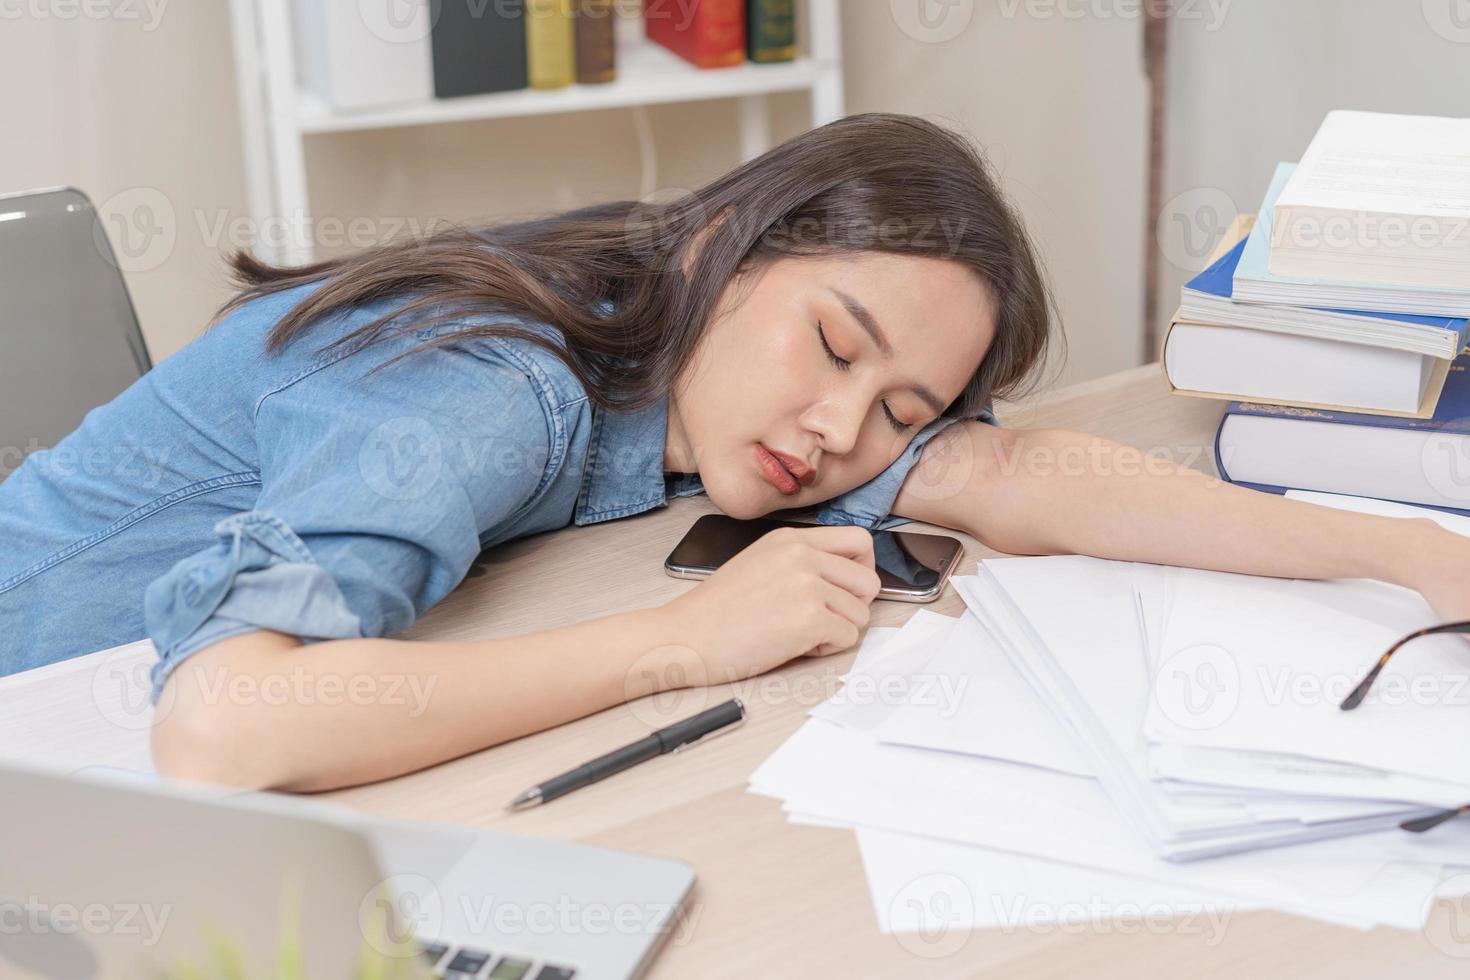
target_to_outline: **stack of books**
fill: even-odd
[[[1161,353],[1164,371],[1176,393],[1229,400],[1216,440],[1218,469],[1227,480],[1266,490],[1300,489],[1348,494],[1457,510],[1470,509],[1470,357],[1465,352],[1470,313],[1470,120],[1342,111],[1329,114],[1300,163],[1279,164],[1257,217],[1239,220],[1211,265],[1186,285]]]
[[[615,0],[409,0],[389,12],[367,5],[305,0],[294,5],[298,67],[304,86],[338,109],[356,109],[524,89],[556,89],[578,84],[605,84],[618,78],[618,22],[629,19]],[[701,69],[793,60],[796,56],[794,0],[645,0],[640,12],[645,37]]]

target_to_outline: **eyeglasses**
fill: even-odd
[[[1459,621],[1426,628],[1410,634],[1397,641],[1381,656],[1375,665],[1340,705],[1340,709],[1346,711],[1355,709],[1362,703],[1374,683],[1395,652],[1413,640],[1433,635],[1470,634],[1470,621]],[[1461,814],[1470,813],[1470,804],[1446,810],[1405,821],[1399,825],[1402,829],[1416,833],[1425,832]]]

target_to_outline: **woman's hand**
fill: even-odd
[[[1404,520],[1404,541],[1401,547],[1402,583],[1421,593],[1442,622],[1470,621],[1470,538],[1443,528],[1431,519]]]
[[[864,528],[852,526],[816,526],[809,528],[781,528],[764,535],[691,590],[658,610],[666,616],[668,632],[686,652],[684,670],[705,675],[689,677],[689,683],[718,684],[742,679],[767,671],[800,655],[822,656],[852,647],[869,620],[869,606],[881,585],[874,567],[873,536]]]

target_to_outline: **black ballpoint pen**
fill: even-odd
[[[745,709],[740,699],[733,699],[654,732],[640,739],[548,780],[520,794],[506,806],[508,810],[522,810],[541,804],[663,754],[680,750],[706,738],[732,729],[745,720]]]

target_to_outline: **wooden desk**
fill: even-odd
[[[747,794],[746,778],[805,720],[807,709],[834,693],[854,653],[819,660],[802,660],[747,682],[644,699],[429,770],[381,784],[330,794],[334,801],[379,814],[447,821],[676,857],[691,863],[698,875],[688,927],[664,948],[649,976],[685,980],[731,977],[1088,977],[1133,980],[1143,977],[1463,977],[1467,964],[1440,953],[1420,934],[1335,928],[1277,913],[1237,913],[1216,943],[1207,929],[981,931],[929,947],[920,939],[879,933],[853,834],[846,830],[791,826],[775,801]],[[663,576],[660,562],[693,520],[714,507],[702,496],[675,500],[665,509],[623,520],[545,534],[507,544],[407,634],[412,638],[482,638],[515,635],[666,601],[694,585]],[[1012,426],[1062,426],[1105,434],[1213,473],[1211,449],[1220,403],[1169,395],[1157,364],[1061,390],[1029,404],[1004,407],[1001,420]],[[137,761],[142,731],[121,714],[91,657],[0,681],[8,721],[0,718],[0,746],[39,746],[34,733],[46,730],[48,751],[66,753],[66,742],[109,736],[118,748],[69,752],[71,763]],[[512,815],[501,809],[508,798],[541,778],[730,695],[744,698],[750,719],[740,732],[633,769],[548,807]],[[880,601],[873,606],[872,625],[899,626],[919,607]],[[927,609],[958,617],[964,604],[951,590]],[[964,572],[990,553],[968,538]],[[1443,927],[1452,910],[1440,904],[1433,926]]]

